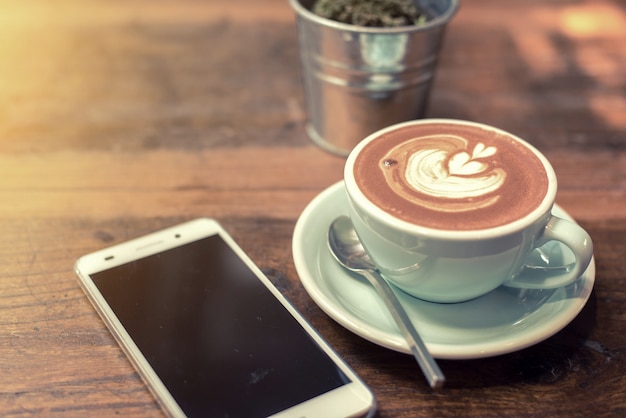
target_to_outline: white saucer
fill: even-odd
[[[526,290],[501,287],[479,298],[468,302],[453,304],[439,304],[418,300],[396,289],[399,298],[433,356],[442,359],[467,359],[487,357],[513,352],[537,343],[551,336],[566,326],[582,309],[590,296],[595,279],[595,262],[593,258],[590,266],[577,282],[566,287],[554,290]],[[305,289],[322,310],[343,326],[360,336],[381,346],[401,352],[410,353],[409,348],[374,289],[361,277],[348,272],[336,263],[327,249],[326,242],[328,226],[338,215],[347,214],[347,202],[342,181],[331,186],[311,201],[302,213],[295,227],[293,239],[293,253],[296,269]],[[547,249],[553,258],[555,252],[561,253],[561,244],[556,244]],[[562,217],[572,219],[559,207],[555,205],[554,212]],[[564,259],[572,255],[563,254]]]

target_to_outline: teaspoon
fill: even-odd
[[[434,359],[430,354],[405,311],[388,283],[378,272],[376,267],[362,245],[351,221],[347,216],[341,216],[334,220],[329,229],[328,236],[328,244],[331,253],[338,263],[348,270],[361,275],[372,285],[383,300],[409,346],[431,387],[435,389],[441,388],[445,381],[445,377]]]

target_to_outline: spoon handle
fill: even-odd
[[[440,368],[428,351],[424,343],[420,337],[404,309],[401,305],[395,294],[386,280],[375,271],[367,270],[361,270],[362,275],[374,286],[376,290],[381,296],[401,332],[408,343],[413,354],[433,390],[434,389],[442,388],[445,381],[445,378]]]

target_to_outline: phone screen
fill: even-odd
[[[93,281],[121,323],[186,415],[191,416],[210,416],[249,417],[270,415],[346,384],[351,381],[320,348],[295,319],[229,246],[220,235],[214,235],[90,275]]]

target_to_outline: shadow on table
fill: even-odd
[[[560,332],[538,344],[516,352],[491,358],[462,361],[442,361],[441,365],[448,379],[447,388],[467,388],[501,386],[507,386],[519,384],[549,384],[565,380],[580,380],[579,385],[588,376],[591,365],[604,363],[608,354],[599,342],[588,340],[589,336],[595,327],[597,302],[595,291],[592,291],[590,298],[580,314]]]
[[[447,380],[441,395],[452,394],[456,390],[497,387],[512,387],[522,385],[540,386],[573,381],[584,386],[594,370],[606,364],[606,358],[611,355],[599,342],[588,339],[595,326],[597,301],[594,290],[586,305],[577,317],[562,330],[544,341],[522,350],[508,354],[489,358],[469,360],[438,360]],[[375,386],[378,375],[392,376],[396,383],[393,388],[383,388],[395,392],[401,390],[414,390],[418,387],[426,392],[430,390],[412,356],[389,350],[361,340],[354,335],[354,352],[361,351],[368,360],[377,363],[372,365],[377,370],[373,378],[363,377]]]

